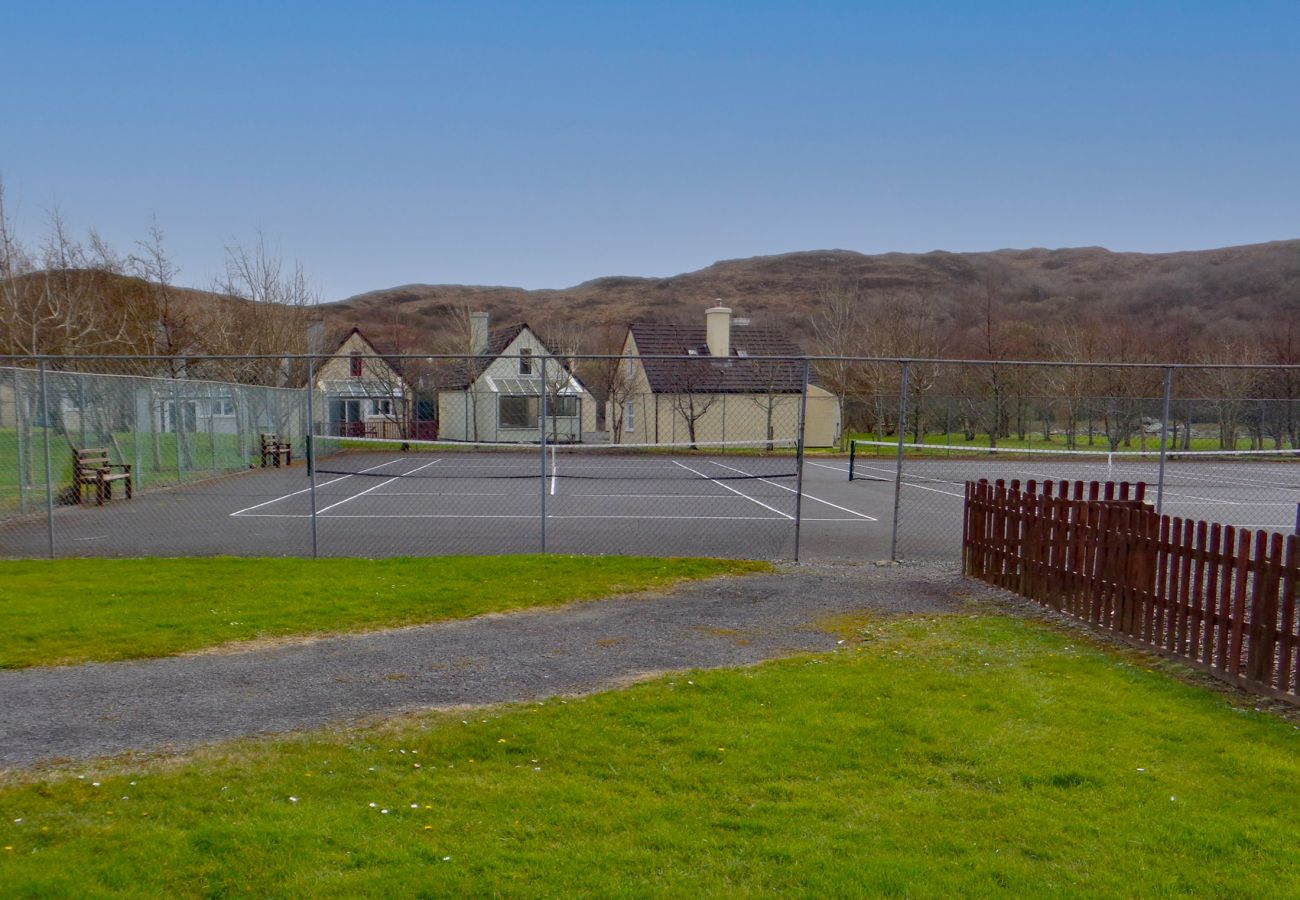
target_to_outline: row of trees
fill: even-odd
[[[1170,429],[1182,445],[1188,448],[1197,429],[1213,433],[1223,448],[1235,447],[1243,434],[1256,446],[1300,446],[1300,367],[1300,348],[1300,311],[1269,322],[1269,329],[1227,330],[1210,338],[1181,323],[1184,340],[1142,329],[1131,322],[1092,317],[1034,322],[1010,316],[998,279],[989,276],[966,299],[963,318],[936,316],[937,299],[910,291],[867,292],[843,286],[824,289],[813,321],[814,353],[827,356],[864,356],[914,359],[961,358],[971,362],[961,364],[909,363],[909,416],[905,426],[919,442],[926,431],[960,431],[967,441],[1025,440],[1032,430],[1047,438],[1055,432],[1067,446],[1094,445],[1099,435],[1112,450],[1144,442],[1145,429],[1163,414],[1164,370],[1125,365],[1189,359],[1190,367],[1175,369]],[[817,363],[818,374],[826,386],[843,399],[847,431],[896,434],[902,367],[895,362],[863,363],[840,359]],[[1027,360],[1091,363],[1099,366],[1015,366],[1006,363]],[[1210,365],[1270,365],[1269,369],[1214,368]]]
[[[166,247],[162,230],[155,221],[144,236],[124,252],[110,245],[93,229],[82,239],[72,234],[59,210],[50,212],[45,232],[32,241],[19,235],[5,205],[4,185],[0,181],[0,355],[160,355],[174,359],[135,367],[136,373],[179,376],[183,357],[307,352],[308,318],[317,299],[300,264],[287,264],[259,234],[253,245],[227,244],[224,270],[205,293],[177,286],[179,267]],[[283,384],[290,375],[278,362],[262,360],[208,360],[189,374],[259,385]]]

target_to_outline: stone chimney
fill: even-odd
[[[470,317],[470,347],[472,355],[482,355],[486,353],[488,344],[489,313],[485,312],[471,312]]]
[[[730,308],[719,305],[706,310],[706,341],[711,356],[725,358],[730,356],[730,340],[731,318],[732,312]]]

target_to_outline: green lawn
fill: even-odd
[[[608,895],[738,896],[771,894],[951,896],[1080,894],[1092,896],[1282,896],[1300,885],[1300,844],[1295,839],[1295,796],[1300,774],[1300,734],[1293,725],[1031,623],[994,615],[899,620],[851,630],[841,653],[787,660],[749,669],[683,674],[600,695],[499,709],[412,716],[379,728],[222,745],[178,759],[107,764],[74,772],[11,774],[0,794],[0,894],[8,896],[223,896]]]
[[[731,560],[545,556],[408,558],[380,560],[340,559],[91,559],[0,561],[0,635],[0,668],[159,656],[252,639],[385,628],[659,588],[688,579],[771,570],[770,564]]]
[[[56,493],[72,483],[72,447],[107,447],[113,462],[133,464],[137,490],[145,490],[198,480],[247,468],[256,456],[256,434],[242,454],[237,434],[186,434],[184,446],[178,451],[176,434],[170,432],[158,434],[158,457],[156,461],[151,433],[118,432],[110,442],[91,434],[82,442],[77,434],[51,434],[50,457]],[[45,433],[43,428],[33,428],[23,437],[21,458],[28,460],[28,478],[20,482],[20,444],[17,430],[0,428],[0,517],[45,507]]]

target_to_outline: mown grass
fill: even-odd
[[[10,775],[0,794],[0,893],[9,895],[188,896],[632,895],[719,896],[774,894],[951,896],[1077,894],[1104,896],[1274,896],[1294,894],[1300,867],[1294,824],[1295,786],[1300,775],[1300,735],[1290,723],[1113,657],[1037,625],[998,616],[951,616],[877,624],[836,654],[792,659],[755,668],[671,676],[616,692],[505,709],[416,716],[369,730],[230,744],[171,761],[110,764],[73,773]]]
[[[89,433],[83,443],[75,432],[68,437],[51,433],[50,459],[55,493],[72,484],[73,448],[106,447],[113,462],[133,464],[136,490],[142,491],[193,481],[247,468],[253,462],[255,446],[251,444],[241,451],[238,434],[186,434],[184,450],[178,450],[176,433],[168,432],[158,433],[158,455],[156,460],[152,434],[146,432],[117,432],[110,441]],[[46,501],[45,432],[43,428],[33,428],[23,437],[23,455],[28,465],[27,478],[21,479],[18,432],[12,428],[0,429],[0,514],[43,509]]]
[[[0,668],[161,656],[239,641],[393,627],[664,587],[688,579],[771,570],[767,563],[728,560],[545,556],[360,559],[79,559],[0,562],[0,635]]]

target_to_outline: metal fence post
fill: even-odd
[[[890,561],[897,561],[897,551],[901,488],[904,458],[905,427],[910,376],[910,362],[902,359],[901,368],[898,419],[896,470],[891,536]]]
[[[182,418],[179,397],[179,388],[173,376],[172,385],[172,406],[171,417],[175,439],[175,453],[177,468],[177,484],[183,483],[183,463],[181,442],[182,438]]]
[[[309,358],[307,365],[307,379],[306,383],[307,401],[307,424],[305,441],[309,482],[312,559],[318,557],[317,483],[314,437],[314,361]]]
[[[55,558],[55,542],[53,516],[54,506],[53,474],[50,441],[50,432],[52,428],[49,412],[47,373],[47,364],[45,360],[40,361],[40,384],[42,417],[44,428],[44,446],[46,491],[48,552],[51,559]],[[75,485],[76,490],[80,491],[80,485]]]
[[[15,418],[16,447],[18,471],[19,509],[24,515],[28,510],[27,490],[30,467],[30,442],[23,441],[27,418],[25,409],[27,396],[20,388],[20,370],[15,366],[13,373],[13,387]]]
[[[806,436],[806,416],[810,369],[810,361],[805,359],[803,364],[797,445],[796,496],[796,505],[794,528],[794,560],[797,564],[800,560],[801,512],[803,494],[802,490]]]
[[[546,465],[548,396],[546,377],[547,359],[543,354],[540,359],[540,461],[541,465],[540,474],[540,502],[539,506],[540,524],[540,553],[547,553],[546,526],[547,469]]]
[[[1165,469],[1168,452],[1168,433],[1172,402],[1173,368],[1168,366],[1165,371],[1159,459],[1157,491],[1156,496],[1156,514],[1161,516],[1162,512],[1165,479]]]

